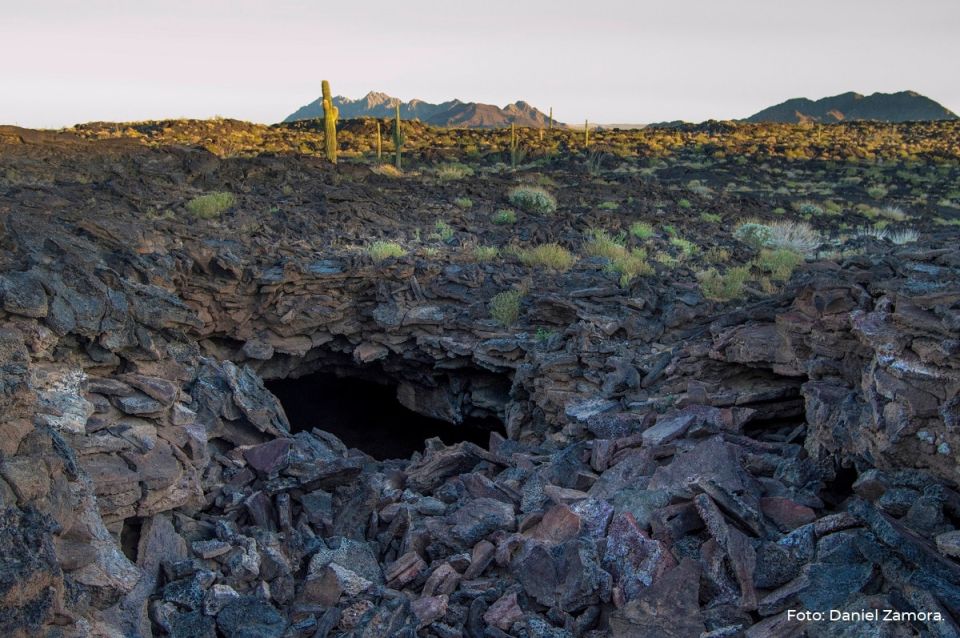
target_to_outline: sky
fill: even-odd
[[[629,123],[740,118],[792,97],[821,97],[851,90],[866,94],[913,89],[960,113],[960,0],[806,0],[788,3],[775,0],[552,0],[485,0],[467,3],[454,0],[269,0],[60,0],[0,0],[0,123],[53,128],[94,120],[123,121],[180,117],[229,117],[265,123],[275,123],[319,95],[321,79],[330,80],[334,93],[358,99],[371,90],[436,102],[455,98],[501,105],[523,99],[545,111],[552,106],[557,120],[567,122]]]

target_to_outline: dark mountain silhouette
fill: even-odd
[[[957,115],[931,99],[912,91],[904,91],[895,93],[876,93],[866,96],[853,92],[849,92],[815,101],[805,98],[795,98],[765,109],[747,118],[747,122],[773,122],[792,123],[811,122],[832,123],[844,121],[866,120],[892,122],[959,119]]]
[[[401,118],[407,120],[418,120],[431,125],[481,128],[502,127],[512,123],[522,126],[538,127],[548,125],[549,117],[524,101],[519,101],[501,108],[493,105],[455,100],[434,104],[415,99],[408,102],[377,92],[370,92],[363,98],[355,100],[341,96],[334,97],[333,101],[339,110],[339,117],[343,119],[362,117],[390,118],[395,115],[396,105],[400,104]],[[322,100],[318,99],[302,107],[286,118],[284,122],[323,117]]]

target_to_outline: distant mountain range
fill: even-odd
[[[958,119],[957,115],[931,99],[912,91],[904,91],[895,93],[877,93],[867,96],[852,92],[815,100],[804,98],[795,98],[765,109],[747,118],[746,122],[771,122],[794,123],[810,122],[833,123],[844,121],[869,120],[873,121],[894,122],[933,120],[951,120]]]
[[[416,99],[406,102],[380,92],[370,92],[363,98],[355,100],[341,96],[334,97],[333,101],[339,110],[339,117],[345,119],[361,117],[389,118],[395,115],[396,105],[400,104],[401,118],[408,120],[416,119],[431,125],[480,128],[502,127],[512,123],[519,126],[532,127],[546,126],[549,120],[548,116],[524,101],[519,101],[501,108],[493,105],[455,100],[434,104]],[[323,117],[322,99],[318,99],[302,107],[287,117],[284,122]],[[559,127],[563,124],[553,123]]]

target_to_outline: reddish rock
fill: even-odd
[[[418,626],[423,627],[442,617],[446,614],[448,603],[448,595],[440,595],[438,596],[425,596],[411,602],[411,610],[418,620]]]
[[[665,573],[661,579],[651,586],[641,591],[635,599],[610,615],[611,637],[616,638],[638,638],[647,636],[661,638],[691,638],[700,636],[706,630],[699,606],[699,591],[700,569],[694,560],[686,558],[676,567]]]
[[[463,578],[469,580],[478,577],[483,573],[493,560],[497,548],[490,542],[486,540],[482,540],[473,547],[470,564],[463,574]]]
[[[415,552],[408,552],[400,557],[386,569],[385,576],[388,586],[394,589],[401,589],[421,575],[427,566],[423,559]]]
[[[547,510],[542,519],[533,532],[533,537],[546,542],[555,543],[563,543],[579,535],[582,525],[580,517],[565,505],[557,505]]]
[[[810,508],[785,497],[762,497],[759,501],[760,511],[784,531],[790,531],[806,524],[813,522],[816,518],[815,512]]]
[[[243,455],[248,464],[256,470],[265,474],[270,474],[280,470],[287,464],[288,454],[291,442],[287,439],[276,439],[244,450]]]
[[[523,617],[523,612],[517,601],[517,596],[516,592],[512,592],[501,597],[490,606],[483,616],[484,623],[504,631],[508,631],[512,625]]]
[[[603,567],[613,576],[615,589],[620,593],[622,603],[635,599],[639,592],[655,583],[667,570],[675,566],[676,562],[662,542],[650,539],[638,525],[632,514],[624,513],[614,517],[609,528],[606,547],[602,563]]]
[[[425,583],[421,594],[424,596],[432,596],[436,594],[452,594],[456,589],[461,577],[459,573],[448,563],[443,563],[432,572]]]

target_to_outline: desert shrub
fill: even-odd
[[[371,168],[372,172],[382,176],[395,178],[402,176],[402,171],[396,168],[396,166],[392,164],[380,164]]]
[[[369,246],[368,253],[373,260],[378,263],[390,258],[398,258],[406,255],[406,251],[398,243],[383,241],[376,241]]]
[[[702,183],[698,180],[692,180],[687,183],[688,190],[704,198],[710,198],[714,195],[714,191],[710,188]]]
[[[605,210],[615,210],[619,208],[619,203],[611,201],[605,201],[597,206],[598,209]]]
[[[511,203],[519,208],[528,212],[542,213],[546,214],[555,212],[557,208],[557,203],[555,198],[547,191],[543,188],[534,186],[517,186],[510,190],[508,194],[508,198]]]
[[[881,199],[887,195],[889,191],[885,186],[877,184],[878,185],[873,185],[866,188],[867,195],[874,199]]]
[[[706,298],[718,301],[727,301],[737,298],[742,295],[744,286],[750,275],[750,267],[742,266],[728,269],[725,273],[721,274],[713,267],[696,274],[702,293]]]
[[[448,223],[443,220],[437,220],[435,224],[435,234],[436,238],[445,243],[450,241],[454,237],[455,231]]]
[[[880,216],[893,221],[901,222],[910,218],[901,208],[894,206],[886,206],[876,211]]]
[[[738,225],[734,231],[733,236],[738,240],[748,245],[754,249],[759,249],[764,246],[769,239],[772,233],[771,229],[768,225],[758,222],[745,222]]]
[[[187,210],[196,218],[205,219],[211,219],[216,218],[235,204],[236,198],[232,193],[226,192],[211,192],[191,199],[186,205]]]
[[[683,257],[690,257],[694,255],[699,251],[699,247],[692,241],[678,237],[671,237],[669,243],[680,251]]]
[[[896,245],[902,245],[918,241],[920,234],[919,232],[913,229],[903,229],[905,230],[893,231],[888,234],[887,239]]]
[[[763,272],[769,274],[772,279],[779,280],[787,280],[793,272],[804,260],[803,256],[793,251],[785,249],[763,249],[755,262],[758,269]]]
[[[436,170],[436,174],[438,178],[444,181],[458,180],[474,175],[473,169],[465,164],[453,162],[440,165]]]
[[[575,259],[572,253],[558,244],[554,243],[547,243],[532,248],[519,251],[518,256],[521,262],[525,265],[533,267],[541,267],[562,272],[568,270],[573,264]]]
[[[550,339],[557,334],[556,331],[545,328],[541,326],[536,329],[535,338],[537,342],[542,344],[546,342]]]
[[[492,218],[493,223],[499,225],[510,225],[516,223],[517,219],[516,213],[512,210],[508,209],[502,209],[495,212]]]
[[[459,197],[453,200],[455,205],[463,209],[468,209],[472,207],[473,203],[472,199],[465,197]]]
[[[494,246],[476,246],[473,251],[474,259],[479,262],[488,262],[497,258],[499,254],[499,249]]]
[[[654,235],[654,230],[652,225],[648,223],[639,221],[632,224],[629,229],[631,235],[641,240],[645,240],[648,239]]]
[[[704,255],[705,260],[711,263],[725,263],[729,261],[731,257],[729,250],[719,247],[711,247]]]
[[[919,232],[913,229],[906,229],[898,231],[890,231],[883,227],[874,226],[860,229],[856,232],[855,237],[871,237],[878,240],[884,241],[889,241],[896,245],[902,245],[915,242],[919,239]]]
[[[674,268],[679,264],[679,260],[672,255],[666,252],[661,251],[654,255],[653,259],[659,263],[669,268]]]
[[[691,208],[692,204],[691,203],[688,199],[682,198],[676,202],[678,206],[683,209],[687,209]]]
[[[791,250],[802,255],[812,254],[823,242],[819,232],[814,229],[808,224],[802,222],[778,221],[768,225],[771,234],[763,244],[769,248]]]
[[[823,215],[825,212],[823,207],[818,203],[808,200],[794,202],[792,205],[795,211],[802,215],[817,216]]]
[[[601,229],[596,229],[588,232],[588,239],[584,246],[584,252],[587,256],[613,259],[621,256],[627,252],[624,243],[626,238],[622,236],[612,237],[605,231]]]
[[[619,283],[621,287],[627,287],[637,276],[645,276],[653,274],[654,270],[647,262],[647,254],[645,250],[641,249],[634,249],[630,251],[626,251],[610,260],[610,261],[604,269],[619,276]]]
[[[505,327],[509,327],[516,323],[519,318],[520,311],[520,307],[523,296],[522,292],[517,290],[512,290],[499,293],[493,297],[489,303],[489,308],[491,317],[500,324]]]
[[[722,216],[719,214],[704,212],[700,216],[701,220],[707,223],[720,223],[722,220]]]

